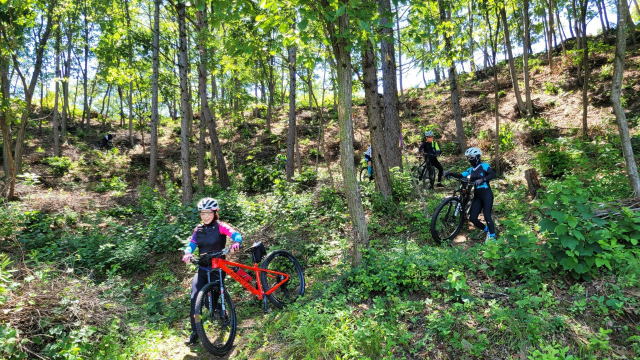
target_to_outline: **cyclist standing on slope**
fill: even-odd
[[[438,169],[438,182],[436,186],[443,187],[442,180],[443,172],[443,168],[437,159],[437,156],[441,154],[441,151],[438,144],[433,139],[434,135],[432,131],[425,131],[425,139],[422,143],[418,150],[420,154],[422,154],[426,162],[430,162],[432,165]],[[427,168],[425,166],[423,173],[418,176],[421,181]]]
[[[470,210],[470,221],[479,229],[483,230],[486,234],[486,240],[490,240],[495,239],[495,227],[491,217],[493,202],[493,193],[489,185],[489,181],[496,178],[496,174],[487,163],[483,163],[481,160],[482,151],[474,146],[466,150],[465,155],[472,166],[461,174],[447,171],[444,175],[459,178],[463,178],[469,176],[470,181],[474,182],[475,188],[474,196]],[[481,210],[483,210],[484,217],[487,224],[486,225],[479,221],[478,217]]]
[[[197,207],[201,217],[202,223],[196,226],[190,241],[184,251],[184,256],[181,260],[188,264],[196,247],[197,247],[200,255],[212,252],[219,252],[225,248],[227,236],[231,237],[233,243],[230,249],[231,255],[240,248],[240,244],[243,236],[228,224],[219,221],[219,205],[217,201],[211,198],[205,197],[198,202]],[[196,343],[198,339],[195,322],[195,305],[197,294],[208,282],[208,276],[207,271],[211,269],[211,263],[207,264],[198,264],[199,268],[197,273],[192,280],[191,299],[190,322],[192,331],[188,341],[184,343],[188,345]],[[214,271],[209,274],[212,282],[218,280],[219,273]],[[213,302],[217,302],[216,298]]]
[[[371,156],[372,148],[370,144],[367,150],[364,154],[364,158],[367,164],[368,174],[370,179],[372,179],[373,178],[372,173],[372,158]]]

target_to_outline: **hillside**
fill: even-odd
[[[361,268],[351,269],[349,256],[351,228],[341,187],[336,112],[324,109],[326,149],[321,149],[317,174],[315,170],[319,115],[307,107],[298,109],[299,143],[305,171],[289,185],[274,164],[275,157],[287,144],[287,107],[278,106],[272,135],[265,133],[265,120],[244,112],[240,118],[222,113],[218,129],[233,181],[232,190],[222,191],[211,178],[195,197],[212,196],[221,202],[221,218],[241,230],[245,242],[263,241],[270,249],[289,248],[302,263],[308,283],[305,296],[293,306],[262,315],[262,305],[236,283],[228,282],[239,319],[239,334],[229,359],[469,359],[587,359],[640,357],[640,262],[637,248],[640,216],[632,211],[594,221],[597,203],[619,210],[619,202],[630,197],[616,124],[609,102],[613,48],[599,43],[592,50],[588,138],[580,138],[582,99],[572,58],[556,52],[557,67],[551,73],[541,53],[530,59],[535,120],[519,119],[507,67],[501,62],[498,72],[499,106],[504,171],[492,185],[497,194],[494,209],[500,242],[484,244],[477,231],[466,225],[452,244],[435,245],[429,232],[430,214],[453,187],[432,191],[415,190],[406,171],[394,173],[394,202],[383,202],[369,183],[361,186],[372,244]],[[28,130],[25,173],[16,188],[19,202],[3,203],[0,212],[1,249],[0,262],[0,358],[129,359],[211,359],[203,347],[182,345],[188,334],[188,295],[194,270],[180,262],[183,247],[199,219],[194,207],[182,208],[179,198],[180,166],[179,119],[162,118],[159,167],[163,180],[156,191],[145,185],[148,169],[148,137],[135,132],[135,147],[129,146],[127,129],[117,127],[113,120],[104,131],[96,120],[89,131],[70,134],[59,159],[52,160],[52,131],[47,117],[41,131],[33,124]],[[406,158],[413,164],[425,128],[433,129],[444,153],[440,160],[446,169],[460,170],[468,166],[455,147],[455,128],[447,82],[425,88],[406,90],[401,119]],[[486,71],[460,75],[461,104],[469,146],[478,146],[489,156],[495,135],[493,77]],[[545,218],[596,241],[603,255],[587,272],[553,260],[554,244],[569,241],[545,231]],[[623,96],[633,139],[637,139],[640,99],[640,46],[627,49]],[[358,162],[370,141],[363,99],[354,99],[355,148]],[[544,188],[537,200],[528,196],[524,170],[538,168]],[[93,150],[93,144],[107,132],[116,134],[114,151]],[[196,158],[198,123],[194,123],[192,154]],[[336,186],[332,189],[324,156],[328,157]],[[32,118],[44,118],[50,110],[40,109]],[[587,210],[576,211],[584,203],[594,205]],[[426,212],[416,191],[422,191]],[[607,222],[596,229],[591,223]]]

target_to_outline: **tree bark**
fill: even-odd
[[[602,31],[603,41],[606,41],[607,35],[607,30],[605,26],[603,12],[602,13],[602,8],[600,2],[600,0],[597,0],[595,1],[597,6],[599,18],[601,23]]]
[[[527,50],[530,44],[530,31],[529,8],[529,0],[523,0],[523,20],[524,24],[523,43],[523,71],[525,91],[525,98],[527,113],[527,118],[531,118],[533,111],[531,99],[531,95],[529,73],[529,66],[528,61],[529,55]]]
[[[561,22],[559,17],[559,13],[557,9],[557,7],[555,13],[557,23],[558,25],[558,32],[561,40],[561,44],[564,58],[567,58],[567,54],[565,42],[566,38],[566,33],[565,33]]]
[[[595,1],[600,1],[602,7],[605,20],[605,24],[607,28],[607,32],[610,32],[611,30],[609,22],[608,17],[606,6],[604,0],[597,0]]]
[[[87,0],[84,0],[83,16],[84,24],[84,60],[83,83],[84,96],[83,101],[83,113],[82,122],[84,123],[85,133],[88,129],[90,120],[90,112],[88,96],[88,66],[89,46],[88,23],[87,4]]]
[[[470,62],[470,68],[472,73],[476,72],[476,67],[474,59],[474,53],[473,44],[474,46],[473,31],[474,19],[475,1],[471,0],[468,4],[469,26],[469,48],[470,56],[469,54]]]
[[[506,7],[506,3],[504,1],[500,9],[500,15],[502,19],[503,25],[503,29],[508,56],[508,60],[511,77],[518,108],[521,114],[526,114],[526,109],[521,97],[518,80],[517,74],[515,68],[511,46],[510,37],[505,7]]]
[[[9,186],[7,190],[6,196],[8,200],[14,200],[15,178],[15,163],[12,154],[12,141],[11,130],[7,121],[7,115],[4,107],[0,107],[0,128],[2,132],[3,142],[3,154],[5,177],[9,182]],[[0,91],[2,95],[2,103],[9,103],[10,99],[10,82],[8,76],[9,59],[6,57],[0,54]]]
[[[294,151],[296,140],[296,64],[296,46],[292,45],[288,49],[289,86],[289,122],[288,135],[287,150],[286,173],[286,178],[288,182],[291,182],[294,174]]]
[[[465,151],[467,146],[464,131],[457,87],[457,79],[455,66],[452,60],[449,67],[449,84],[456,128],[457,140],[461,151]],[[440,19],[443,23],[447,21],[448,17],[447,11],[450,10],[445,7],[444,0],[438,0],[438,3],[440,15]],[[451,42],[449,35],[445,33],[444,35],[445,43],[445,49],[448,57],[450,58],[452,49]]]
[[[269,74],[268,85],[269,95],[267,113],[267,132],[271,134],[271,124],[273,113],[273,109],[275,94],[275,85],[273,73],[274,63],[274,57],[270,55],[269,66]]]
[[[499,137],[500,131],[500,121],[498,107],[499,98],[498,94],[497,57],[497,47],[499,32],[500,21],[499,19],[504,11],[504,7],[500,7],[499,14],[496,10],[496,25],[495,34],[493,33],[490,20],[488,8],[485,3],[485,21],[488,29],[492,55],[492,62],[494,82],[494,106],[495,128],[496,137],[494,141],[494,166],[496,173],[500,173],[500,141]]]
[[[357,267],[361,265],[363,252],[369,245],[369,239],[366,221],[358,187],[354,163],[353,132],[353,125],[351,117],[352,101],[352,77],[350,52],[347,48],[348,44],[346,35],[349,31],[349,12],[345,13],[337,18],[338,29],[331,23],[326,24],[336,62],[338,85],[338,117],[340,144],[340,159],[347,203],[354,231],[352,266]],[[328,0],[320,0],[324,8],[329,8]]]
[[[386,148],[384,123],[381,116],[382,112],[378,91],[377,68],[373,45],[368,39],[362,54],[363,83],[365,94],[365,99],[367,108],[368,122],[370,132],[372,151],[372,155],[376,189],[382,194],[383,198],[388,199],[391,195],[391,182],[387,162],[385,150]]]
[[[627,18],[628,26],[630,30],[631,36],[630,34],[632,45],[635,45],[637,36],[636,35],[635,25],[632,19],[629,11],[627,6],[627,10],[626,14]]]
[[[158,102],[159,82],[159,59],[160,5],[163,0],[154,0],[154,14],[153,37],[152,62],[152,101],[151,108],[150,131],[150,154],[149,177],[149,186],[155,189],[157,176],[158,148],[158,132],[157,132],[159,120]]]
[[[63,141],[66,137],[67,128],[68,124],[69,110],[69,86],[71,67],[71,61],[72,41],[73,43],[72,34],[72,26],[68,25],[66,33],[67,37],[67,54],[64,65],[64,80],[62,84],[63,98],[62,120],[61,129],[61,137]],[[69,18],[69,23],[71,20]]]
[[[614,62],[614,69],[612,81],[611,98],[612,105],[618,124],[621,140],[622,148],[625,160],[630,183],[634,197],[640,196],[640,178],[631,144],[628,125],[624,111],[621,105],[621,92],[625,61],[626,41],[626,21],[628,17],[624,14],[628,12],[627,0],[618,0],[617,8],[619,13],[618,20],[615,55]]]
[[[402,167],[401,150],[399,146],[401,138],[400,123],[398,109],[399,103],[397,82],[396,80],[397,72],[395,60],[394,37],[392,28],[385,26],[390,21],[391,7],[390,0],[378,0],[382,37],[380,41],[380,47],[383,78],[384,116],[386,134],[387,158],[389,167]]]
[[[396,27],[397,35],[398,57],[398,79],[399,83],[400,95],[399,105],[404,103],[403,79],[402,51],[401,44],[401,36],[399,23],[400,21],[400,14],[398,8],[398,3],[395,7],[396,17]]]
[[[131,29],[129,9],[129,0],[124,0],[125,6],[125,10],[127,26],[129,33],[127,36],[129,45],[128,64],[129,71],[133,70],[132,60],[134,55],[133,54],[133,47],[131,34]],[[133,102],[132,98],[133,90],[133,81],[130,79],[129,84],[128,100],[129,114],[129,142],[131,147],[135,146],[134,145],[133,132]]]
[[[588,50],[588,37],[586,31],[586,19],[588,3],[588,0],[581,0],[581,16],[582,28],[583,40],[582,44],[583,48],[583,60],[584,76],[582,94],[583,111],[582,122],[582,134],[586,139],[588,128],[587,119],[588,101],[587,97],[588,93],[589,73]]]
[[[58,108],[59,96],[60,80],[61,76],[60,69],[60,50],[61,36],[59,26],[59,21],[56,21],[57,23],[55,46],[54,50],[55,54],[55,92],[53,118],[53,122],[54,152],[54,156],[60,156],[60,143],[58,118],[59,112]]]
[[[554,29],[554,0],[546,0],[548,5],[548,17],[549,15],[548,26],[549,26],[547,39],[548,43],[548,55],[549,67],[552,72],[554,67],[553,60],[553,42],[552,44],[553,39]]]
[[[182,178],[182,201],[185,206],[191,202],[192,196],[192,181],[189,154],[189,139],[188,134],[192,120],[189,116],[189,109],[190,105],[189,92],[188,70],[187,68],[188,58],[186,26],[186,10],[183,0],[178,0],[177,7],[179,30],[179,59],[178,63],[180,78],[181,106],[180,108],[181,114],[181,156]]]

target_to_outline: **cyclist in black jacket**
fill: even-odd
[[[425,139],[422,143],[418,150],[420,154],[422,154],[425,160],[430,162],[438,171],[438,182],[436,186],[443,187],[443,184],[441,183],[443,174],[443,168],[437,159],[437,156],[441,154],[441,151],[438,144],[434,141],[433,137],[434,135],[432,131],[425,131]],[[421,180],[424,175],[424,171],[426,171],[426,167],[422,174],[419,174],[419,180]]]
[[[495,239],[495,228],[492,219],[493,193],[488,182],[496,177],[496,174],[487,163],[483,163],[481,160],[482,151],[475,147],[471,147],[464,153],[472,167],[461,174],[448,172],[450,171],[445,172],[445,176],[451,176],[457,178],[463,178],[469,176],[470,180],[474,182],[475,188],[474,198],[470,210],[470,220],[477,228],[486,232],[486,241]],[[483,210],[484,217],[487,224],[483,224],[478,218],[481,210]]]

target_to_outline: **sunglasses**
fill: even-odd
[[[212,215],[217,211],[200,211],[200,215]]]

